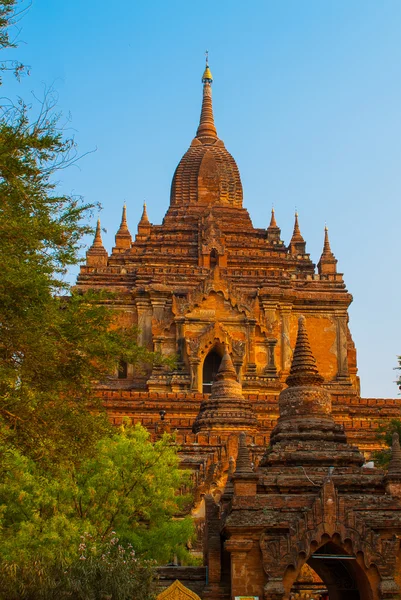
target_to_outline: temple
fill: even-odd
[[[348,323],[348,310],[352,297],[345,286],[325,228],[321,255],[316,266],[307,252],[297,213],[294,218],[293,234],[287,244],[282,238],[274,209],[266,228],[255,228],[243,203],[243,193],[238,166],[217,133],[212,106],[212,73],[207,63],[202,79],[203,89],[201,113],[196,134],[173,175],[169,206],[161,225],[151,224],[145,204],[133,238],[130,232],[126,205],[111,254],[103,247],[100,222],[75,287],[81,294],[90,289],[114,291],[113,309],[121,326],[138,329],[138,343],[166,357],[177,357],[174,366],[157,362],[144,370],[123,362],[97,389],[115,425],[127,417],[146,426],[156,438],[165,431],[175,431],[183,465],[191,469],[196,486],[196,501],[193,514],[206,541],[203,547],[209,571],[209,583],[200,596],[211,600],[248,596],[268,600],[284,600],[297,593],[297,578],[310,566],[330,600],[399,598],[394,577],[395,557],[385,576],[381,566],[387,553],[399,555],[399,500],[389,492],[390,480],[376,469],[361,469],[366,457],[379,446],[376,432],[379,420],[399,417],[399,401],[392,399],[361,398],[355,349]],[[330,555],[352,557],[335,563],[343,588],[329,580]]]

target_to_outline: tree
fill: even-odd
[[[176,453],[168,436],[152,445],[147,433],[139,427],[118,432],[112,430],[93,385],[108,376],[121,359],[134,363],[153,360],[154,355],[137,345],[135,329],[118,329],[107,304],[110,297],[90,291],[84,295],[76,295],[64,279],[66,269],[79,262],[82,236],[92,230],[85,224],[95,207],[79,198],[58,194],[54,174],[76,159],[75,141],[65,137],[53,112],[52,101],[48,97],[35,119],[23,102],[2,108],[0,119],[0,450],[0,599],[69,597],[80,598],[101,598],[103,593],[120,600],[137,595],[145,600],[152,597],[150,581],[152,567],[144,557],[168,560],[174,554],[185,554],[185,544],[192,532],[191,521],[180,518],[183,499],[175,494],[185,477],[178,469]],[[0,48],[12,45],[5,29],[12,23],[16,0],[0,1]],[[0,64],[0,72],[7,68]]]
[[[385,446],[382,450],[374,452],[372,457],[378,467],[387,469],[391,456],[392,437],[394,432],[397,432],[401,439],[401,420],[394,418],[387,422],[383,422],[379,423],[377,439]]]
[[[93,457],[88,458],[77,467],[72,466],[56,479],[43,472],[32,459],[22,456],[17,450],[5,452],[3,447],[2,465],[2,482],[0,486],[0,590],[5,590],[8,600],[21,597],[37,598],[39,593],[54,594],[71,589],[85,588],[93,578],[112,594],[113,598],[132,598],[133,586],[147,586],[152,565],[142,559],[149,558],[165,563],[177,555],[184,560],[189,556],[184,546],[194,533],[191,518],[182,518],[182,510],[189,499],[175,492],[187,481],[186,474],[179,469],[177,452],[172,438],[166,434],[152,445],[148,432],[141,426],[124,428],[107,439],[99,440]],[[131,596],[117,595],[113,591],[117,578],[125,582],[118,590],[127,589]],[[131,578],[126,569],[123,557],[131,564]]]

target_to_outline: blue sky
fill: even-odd
[[[272,204],[284,239],[288,243],[292,232],[294,209],[298,210],[301,229],[314,263],[320,259],[325,222],[329,228],[331,244],[348,288],[355,298],[350,311],[350,327],[356,344],[363,396],[396,397],[397,355],[401,354],[400,277],[401,177],[401,3],[397,0],[255,0],[145,1],[72,0],[68,2],[35,0],[20,26],[20,47],[11,54],[31,66],[31,75],[18,84],[7,78],[2,92],[9,96],[21,95],[27,101],[32,91],[40,98],[44,87],[54,86],[58,94],[58,109],[70,118],[67,132],[74,133],[81,153],[90,152],[76,166],[60,173],[60,188],[67,193],[81,194],[90,202],[101,202],[104,245],[111,250],[125,200],[131,232],[135,233],[144,200],[152,223],[160,223],[167,209],[172,173],[195,133],[199,116],[205,48],[209,50],[214,82],[214,110],[218,133],[238,163],[244,188],[244,202],[256,227],[267,227]]]

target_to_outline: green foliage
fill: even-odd
[[[388,446],[381,450],[373,453],[372,457],[375,462],[376,466],[386,469],[388,466],[391,456],[392,437],[394,432],[398,433],[401,440],[401,420],[393,418],[388,422],[380,422],[378,429],[378,438],[383,445]]]
[[[177,490],[187,485],[184,473],[179,470],[177,454],[168,435],[152,445],[146,431],[139,426],[114,432],[96,395],[95,383],[106,380],[121,359],[136,365],[161,359],[137,345],[137,330],[119,328],[109,307],[112,297],[90,291],[82,295],[75,293],[64,280],[67,268],[79,263],[82,236],[92,231],[85,223],[95,207],[79,198],[58,194],[55,173],[75,161],[76,155],[74,140],[65,138],[52,109],[52,100],[48,97],[35,119],[23,103],[0,107],[0,252],[2,269],[0,279],[0,600],[70,598],[152,599],[153,566],[146,557],[164,562],[176,555],[186,557],[185,544],[192,535],[192,521],[180,517],[185,497],[177,496]],[[7,29],[16,20],[16,0],[2,0],[0,4],[0,48],[13,47]],[[0,72],[8,69],[6,63],[0,63]]]
[[[189,558],[185,545],[193,535],[192,519],[180,517],[182,506],[188,500],[175,492],[187,484],[186,474],[179,469],[176,449],[168,435],[152,444],[145,429],[137,424],[136,428],[126,427],[112,436],[98,442],[94,453],[77,467],[72,466],[54,478],[43,472],[33,460],[21,455],[17,450],[2,449],[1,459],[0,510],[0,590],[7,590],[7,598],[21,597],[36,598],[40,590],[74,590],[73,598],[97,598],[97,587],[93,584],[91,596],[87,590],[95,580],[115,598],[126,598],[112,591],[120,578],[126,582],[127,589],[135,585],[148,587],[151,565],[143,559],[150,558],[166,563],[177,555],[184,561]],[[130,571],[123,559],[131,563],[135,553],[135,560]]]
[[[113,313],[108,308],[109,296],[89,292],[84,295],[59,296],[62,290],[65,294],[71,290],[62,278],[67,267],[79,261],[80,240],[90,229],[82,222],[94,207],[75,198],[55,194],[52,176],[57,168],[68,163],[73,141],[64,141],[55,121],[44,112],[34,124],[30,125],[26,109],[22,106],[0,123],[0,255],[2,259],[2,274],[0,280],[0,393],[0,435],[30,456],[48,463],[73,460],[89,451],[93,444],[108,428],[107,419],[99,414],[101,406],[94,406],[93,382],[101,380],[114,370],[121,357],[130,362],[153,361],[153,355],[136,344],[137,331],[113,328]],[[88,411],[88,405],[98,409],[96,415]]]
[[[15,0],[2,0],[0,3],[0,49],[6,49],[15,48],[17,45],[14,38],[10,35],[10,31],[14,28],[14,33],[19,20],[25,11],[22,4]],[[19,79],[22,74],[28,71],[26,67],[16,60],[9,60],[7,61],[0,62],[0,73],[7,71],[12,71],[17,78]],[[0,85],[2,81],[0,77]]]

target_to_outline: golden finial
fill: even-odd
[[[209,53],[207,49],[205,53],[206,59],[206,65],[205,70],[202,77],[202,82],[205,83],[207,82],[212,83],[213,79],[213,77],[209,67],[208,58]]]

